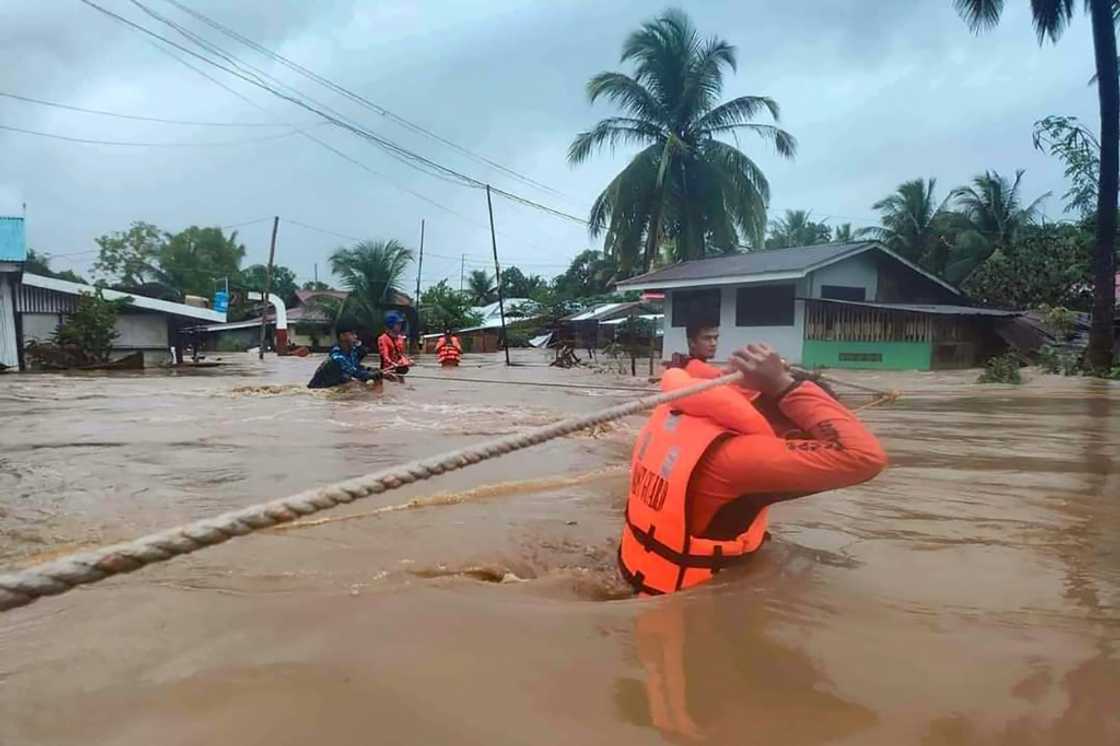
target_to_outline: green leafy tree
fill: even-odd
[[[1010,245],[993,256],[968,277],[962,288],[971,297],[987,305],[1015,309],[1035,308],[1044,305],[1088,311],[1092,304],[1091,281],[1092,234],[1072,225],[1045,225],[1025,229]]]
[[[953,281],[962,281],[997,251],[1005,251],[1024,229],[1035,224],[1041,214],[1040,205],[1051,193],[1046,193],[1027,205],[1023,206],[1020,192],[1023,170],[1017,170],[1013,181],[992,170],[975,177],[971,186],[959,188],[954,194],[955,204],[963,220],[946,273]]]
[[[50,267],[50,254],[41,253],[33,249],[28,249],[27,256],[24,266],[24,271],[32,274],[59,279],[82,284],[87,284],[86,280],[78,274],[70,270],[56,271]]]
[[[472,312],[471,298],[467,295],[451,288],[445,279],[430,287],[421,294],[420,315],[422,327],[429,333],[442,332],[445,328],[460,329],[481,323],[481,317]]]
[[[301,288],[302,290],[321,291],[329,290],[330,288],[329,284],[321,281],[313,280],[305,281]]]
[[[831,238],[831,230],[825,223],[811,221],[811,212],[803,210],[786,210],[784,217],[771,222],[770,234],[766,241],[766,248],[771,249],[814,245],[829,242]]]
[[[381,328],[386,307],[390,306],[398,294],[404,294],[403,287],[406,270],[413,259],[413,252],[394,239],[376,241],[369,240],[360,242],[348,248],[339,248],[331,256],[329,261],[333,273],[340,278],[341,285],[350,292],[346,300],[338,309],[334,317],[352,321],[370,330]]]
[[[752,121],[765,111],[777,122],[779,105],[768,97],[744,96],[720,103],[725,71],[737,69],[736,49],[719,37],[702,38],[684,12],[672,8],[634,32],[624,41],[620,62],[633,63],[634,73],[602,72],[591,79],[586,88],[591,103],[603,97],[623,109],[624,116],[609,117],[575,138],[568,152],[572,164],[582,163],[597,149],[631,145],[643,147],[594,201],[588,220],[591,236],[605,235],[605,251],[616,257],[623,272],[649,269],[666,238],[670,241],[675,260],[702,258],[710,249],[729,250],[743,243],[762,246],[770,186],[758,165],[742,151],[721,139],[747,132],[759,135],[783,156],[793,158],[796,140],[777,126]]]
[[[467,289],[473,302],[478,305],[486,305],[497,300],[496,286],[491,275],[483,270],[476,269],[471,271],[467,278]]]
[[[227,236],[221,228],[192,226],[176,234],[171,235],[159,253],[160,267],[170,284],[185,294],[210,296],[224,278],[236,279],[240,272],[240,264],[245,254],[245,247],[237,241],[236,230]]]
[[[127,231],[103,235],[95,239],[99,249],[98,257],[94,264],[94,271],[108,280],[124,287],[133,288],[167,280],[159,268],[161,255],[166,243],[166,236],[157,226],[140,221],[134,221]]]
[[[850,242],[855,240],[855,233],[850,222],[838,225],[833,231],[833,241],[838,242]]]
[[[940,275],[945,275],[949,253],[949,245],[946,233],[948,227],[946,206],[952,198],[952,194],[939,201],[935,196],[936,178],[924,179],[919,178],[903,182],[893,193],[873,204],[872,208],[880,212],[880,227],[865,228],[858,233],[862,237],[870,237],[881,241],[891,250],[904,258]]]
[[[105,300],[99,290],[95,293],[83,293],[78,297],[77,306],[74,312],[67,316],[54,333],[51,342],[71,356],[72,364],[100,363],[108,361],[114,342],[120,334],[114,329],[120,311],[131,303],[131,299]]]
[[[1072,116],[1051,116],[1035,122],[1033,138],[1035,148],[1059,159],[1065,164],[1065,175],[1071,182],[1070,188],[1063,196],[1066,212],[1075,212],[1083,218],[1090,217],[1098,204],[1097,191],[1100,179],[1100,144],[1093,132]]]
[[[600,251],[588,250],[577,255],[572,261],[567,270],[556,278],[553,284],[555,292],[560,296],[566,298],[580,298],[606,294],[611,284],[619,278],[619,267],[614,258]]]
[[[272,292],[282,298],[289,305],[293,305],[298,287],[295,273],[287,267],[282,265],[274,265],[272,273],[271,284]],[[262,264],[255,264],[240,270],[236,283],[243,288],[260,292],[264,292],[267,285],[267,266]]]
[[[1117,0],[1085,0],[1084,5],[1091,19],[1100,120],[1100,162],[1097,200],[1093,270],[1094,304],[1088,352],[1089,365],[1104,372],[1112,367],[1116,288],[1115,284],[1116,254],[1115,250],[1118,190],[1120,186],[1120,66],[1118,62],[1115,25],[1117,18]],[[1056,43],[1069,25],[1075,9],[1074,0],[1031,0],[1031,16],[1040,44],[1048,39]],[[999,21],[1004,4],[1003,0],[954,0],[954,5],[974,31],[994,27]]]
[[[539,293],[547,287],[548,281],[538,275],[526,275],[515,265],[502,270],[502,279],[501,283],[503,295],[507,297],[530,298]]]

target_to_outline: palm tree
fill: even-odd
[[[339,248],[329,258],[332,272],[339,277],[341,285],[349,291],[349,295],[337,310],[336,319],[344,315],[351,317],[360,325],[373,329],[380,327],[385,308],[393,303],[395,296],[404,293],[402,289],[405,271],[413,259],[413,252],[397,241],[392,239],[385,241],[362,241],[349,248]]]
[[[988,171],[973,178],[972,186],[959,188],[953,194],[960,217],[958,219],[961,229],[958,234],[952,262],[946,270],[951,279],[962,281],[997,251],[1005,251],[1025,228],[1036,223],[1040,215],[1040,205],[1051,193],[1046,193],[1024,207],[1020,195],[1021,181],[1024,171],[1019,169],[1013,181],[994,171]]]
[[[486,271],[477,269],[470,272],[467,283],[467,292],[472,298],[477,305],[485,305],[494,302],[496,298],[496,287],[492,278]]]
[[[823,222],[815,222],[811,220],[811,212],[803,210],[786,210],[784,217],[771,222],[770,235],[766,242],[766,248],[771,249],[814,245],[822,243],[828,243],[831,239],[831,229]]]
[[[942,231],[946,205],[952,197],[952,193],[940,201],[935,198],[936,179],[918,178],[901,183],[895,192],[873,204],[872,208],[880,212],[880,227],[864,228],[857,233],[862,237],[871,237],[883,242],[889,249],[906,259],[922,266],[939,275],[946,273],[947,247]]]
[[[837,242],[850,242],[856,239],[853,231],[852,224],[849,222],[838,225],[833,231],[832,241]]]
[[[1120,180],[1120,64],[1117,59],[1116,22],[1116,0],[1084,0],[1091,19],[1096,67],[1096,78],[1101,126],[1101,164],[1097,194],[1096,233],[1093,268],[1094,284],[1094,308],[1087,354],[1090,366],[1099,370],[1108,369],[1112,363],[1116,260],[1114,247],[1117,221],[1117,193]],[[1031,0],[1032,19],[1040,44],[1047,38],[1054,42],[1059,39],[1072,19],[1074,8],[1073,0]],[[974,31],[993,27],[998,23],[1004,3],[1000,0],[953,0],[957,9]]]
[[[621,145],[644,146],[596,199],[590,211],[589,228],[592,237],[605,233],[605,251],[616,257],[624,274],[648,268],[665,242],[671,243],[675,260],[704,257],[710,245],[722,251],[748,241],[756,248],[762,247],[770,185],[760,169],[743,151],[717,138],[752,132],[773,145],[781,156],[793,158],[796,146],[793,136],[778,127],[751,121],[765,111],[777,122],[779,105],[768,97],[744,96],[719,104],[725,70],[736,70],[736,48],[719,38],[702,38],[684,12],[672,8],[631,34],[624,42],[620,62],[634,64],[634,74],[603,72],[591,78],[586,88],[591,103],[602,97],[618,105],[626,115],[604,118],[591,130],[578,134],[569,149],[569,161],[582,164],[596,149]]]

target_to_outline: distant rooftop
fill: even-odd
[[[25,262],[27,257],[26,241],[24,219],[20,217],[10,217],[0,216],[0,261],[9,262]]]

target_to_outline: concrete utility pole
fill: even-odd
[[[495,280],[497,284],[500,318],[506,366],[510,366],[510,358],[504,311],[504,301],[501,280],[501,273],[496,245],[496,237],[494,223],[490,185],[486,184],[486,189],[493,253],[495,268]]]
[[[259,347],[258,356],[259,360],[263,360],[266,330],[266,322],[267,314],[270,303],[270,299],[272,280],[272,274],[275,254],[279,217],[275,216],[271,236],[270,250],[268,263],[266,269],[266,284],[264,294],[264,307],[262,311],[261,322],[259,334]]]

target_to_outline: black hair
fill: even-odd
[[[357,332],[356,326],[352,324],[343,322],[345,323],[339,323],[336,327],[336,337],[341,337],[342,334],[349,332]]]
[[[696,321],[694,322],[689,322],[686,326],[686,337],[689,341],[695,339],[704,329],[719,329],[719,323],[712,323],[704,321]]]

